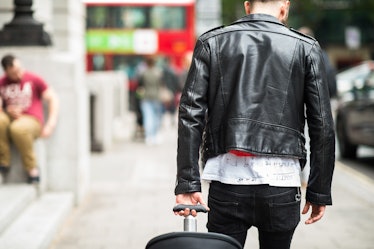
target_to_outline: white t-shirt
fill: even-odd
[[[270,186],[285,187],[301,187],[300,176],[301,170],[299,160],[295,158],[274,157],[262,156],[237,156],[231,153],[226,153],[210,159],[207,162],[203,171],[202,178],[203,180],[212,181],[218,181],[226,184],[239,185],[250,185],[269,184]]]

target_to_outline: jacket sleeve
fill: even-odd
[[[175,190],[175,194],[189,193],[194,192],[201,192],[201,187],[199,167],[199,151],[202,139],[202,136],[205,125],[205,115],[207,108],[207,91],[209,79],[210,56],[209,50],[205,44],[199,39],[196,44],[191,65],[182,94],[179,108],[178,129],[177,167],[177,178]]]
[[[331,190],[331,185],[335,161],[335,138],[333,120],[330,103],[328,85],[328,81],[325,69],[322,51],[317,41],[312,48],[307,60],[306,67],[305,89],[304,93],[308,126],[310,139],[310,172],[307,191],[306,192],[306,200],[314,204],[325,205],[332,205]]]

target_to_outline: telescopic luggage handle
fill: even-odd
[[[173,232],[165,234],[160,235],[150,240],[147,244],[145,249],[176,249],[174,248],[183,249],[200,249],[204,248],[206,249],[210,248],[219,249],[242,249],[241,244],[233,238],[227,235],[211,232],[206,233],[196,232],[196,219],[191,214],[184,219],[184,232]],[[198,212],[208,212],[203,206],[199,205],[178,205],[173,208],[173,212],[178,212],[186,209],[195,210]]]
[[[187,208],[191,210],[196,210],[196,212],[201,212],[206,213],[208,212],[206,208],[204,206],[200,205],[190,205],[178,204],[180,205],[176,205],[173,209],[174,212],[178,212],[186,209]]]
[[[189,215],[185,217],[184,222],[184,231],[187,232],[196,232],[197,230],[197,222],[196,218],[191,215]],[[187,208],[191,210],[196,210],[196,212],[201,212],[205,213],[208,212],[206,208],[204,206],[200,205],[188,205],[180,204],[176,206],[173,209],[174,212],[178,212],[186,209]]]

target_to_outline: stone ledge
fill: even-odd
[[[0,237],[0,249],[10,249],[8,248],[17,249],[47,249],[56,234],[58,230],[73,207],[73,194],[68,192],[58,193],[55,192],[51,193],[46,193],[30,205],[6,230]]]
[[[0,235],[19,214],[35,199],[36,195],[36,190],[33,186],[29,185],[4,185],[0,187],[0,204],[1,208],[0,217]]]

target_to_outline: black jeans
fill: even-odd
[[[296,187],[274,187],[267,185],[230,185],[217,182],[211,182],[209,191],[208,204],[211,210],[208,214],[208,220],[207,227],[209,232],[215,232],[228,235],[236,239],[244,246],[248,229],[254,226],[258,228],[260,249],[289,249],[294,231],[300,220],[300,189]]]

